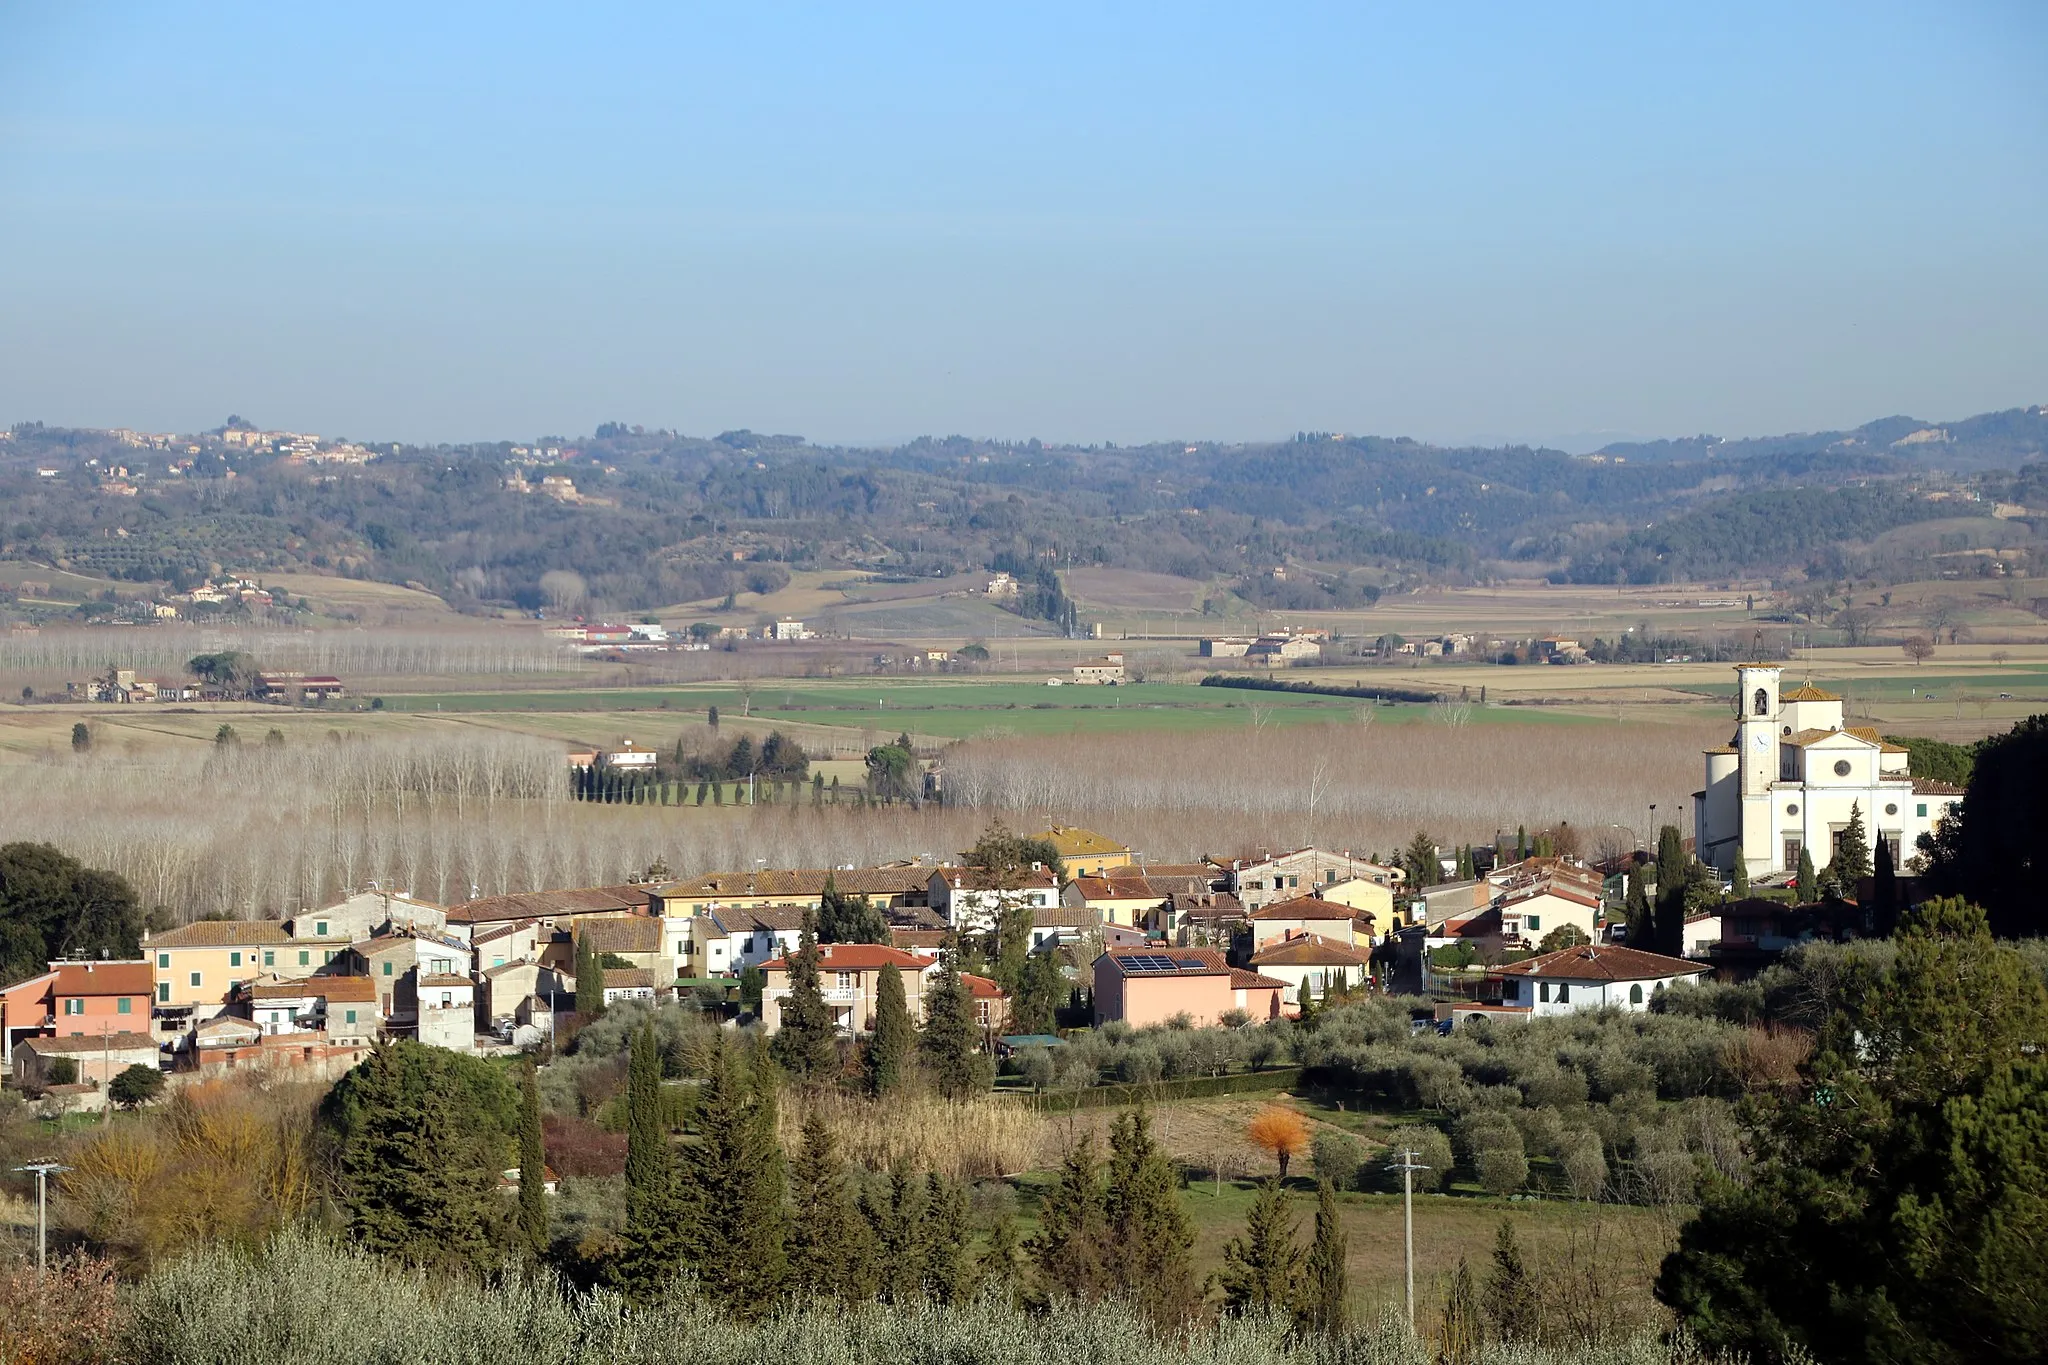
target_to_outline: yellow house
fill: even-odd
[[[1061,893],[1061,905],[1073,909],[1085,908],[1096,912],[1104,923],[1130,927],[1144,927],[1152,912],[1164,906],[1169,898],[1169,892],[1156,888],[1143,877],[1106,878],[1085,875],[1068,882]]]
[[[1371,916],[1377,925],[1391,925],[1393,921],[1394,900],[1391,887],[1368,878],[1357,877],[1327,885],[1317,892],[1321,899],[1350,907]]]
[[[200,921],[160,933],[143,933],[140,948],[154,969],[154,1012],[165,1027],[181,1032],[197,1008],[207,1018],[224,1005],[236,987],[265,973],[282,974],[288,958],[296,960],[285,924],[275,921]]]
[[[1134,856],[1128,847],[1085,828],[1053,826],[1031,837],[1050,842],[1060,857],[1065,875],[1070,878],[1101,877],[1107,870],[1132,866]]]

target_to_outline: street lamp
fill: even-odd
[[[14,1168],[17,1172],[36,1174],[38,1218],[37,1227],[37,1267],[39,1276],[44,1272],[46,1261],[47,1211],[47,1177],[52,1174],[68,1172],[71,1168],[52,1161],[42,1161],[28,1164]]]

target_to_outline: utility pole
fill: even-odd
[[[72,1168],[50,1161],[28,1164],[14,1169],[18,1172],[32,1172],[36,1175],[38,1214],[37,1266],[39,1278],[43,1273],[46,1265],[47,1209],[47,1179],[50,1174],[65,1172]]]
[[[1413,1223],[1412,1200],[1412,1176],[1415,1171],[1432,1169],[1417,1161],[1417,1153],[1412,1149],[1403,1149],[1402,1162],[1397,1168],[1403,1173],[1405,1259],[1405,1300],[1408,1324],[1412,1335],[1415,1323]]]

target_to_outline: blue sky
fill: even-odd
[[[0,0],[0,419],[195,430],[237,412],[263,423],[368,439],[493,439],[581,433],[610,418],[704,433],[742,426],[848,441],[949,433],[1089,441],[1280,436],[1302,428],[1585,445],[1596,434],[1749,434],[1848,425],[1900,411],[1935,419],[2048,400],[2048,5],[1256,5],[894,6],[26,5]]]

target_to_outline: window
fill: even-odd
[[[189,972],[189,982],[190,986],[196,988],[201,986],[202,982],[202,973],[198,971]]]
[[[84,1011],[84,1002],[82,998],[69,998],[64,1001],[64,1014],[69,1015],[82,1015]]]
[[[1888,816],[1894,816],[1899,812],[1896,803],[1887,803],[1884,813]]]
[[[230,967],[240,967],[242,964],[242,955],[240,951],[230,951]]]
[[[328,936],[328,922],[324,921],[316,921],[314,926],[316,937],[324,938]]]
[[[1541,928],[1541,917],[1536,915],[1530,915],[1526,917],[1526,923],[1527,929],[1531,932],[1538,932]]]
[[[387,959],[382,965],[382,974],[388,978],[393,975],[393,963]]]
[[[1639,1005],[1643,1003],[1643,990],[1640,983],[1631,984],[1629,998],[1631,1005]]]
[[[1540,982],[1538,988],[1538,997],[1540,1002],[1548,1003],[1550,999],[1550,984],[1547,982]]]
[[[1557,995],[1557,999],[1559,1003],[1566,1003],[1569,999],[1569,983],[1562,982],[1558,984]]]
[[[1504,982],[1503,995],[1504,1001],[1518,1001],[1520,997],[1520,983],[1518,979],[1510,978]]]
[[[131,998],[126,996],[117,998],[117,1013],[124,1015],[132,1013]]]
[[[1788,837],[1783,842],[1783,853],[1782,870],[1797,872],[1803,846],[1802,839]]]
[[[1928,813],[1928,807],[1926,803],[1918,803],[1916,813],[1918,817],[1925,818]]]
[[[1847,777],[1851,771],[1851,763],[1846,759],[1841,759],[1836,761],[1833,767],[1834,774],[1838,777]]]
[[[271,950],[265,950],[263,954],[263,965],[267,967],[275,967],[275,953]]]
[[[1288,877],[1288,882],[1290,889],[1299,887],[1299,875]]]
[[[160,969],[169,969],[171,965],[171,961],[170,954],[166,952],[157,954],[157,967]]]
[[[837,975],[837,988],[842,991],[849,991],[853,989],[854,981],[854,974],[849,971],[839,971]]]
[[[156,998],[159,1003],[168,1003],[170,994],[170,984],[167,982],[157,984],[157,994]]]
[[[306,966],[310,965],[310,950],[300,950],[298,953],[298,965],[302,966]]]
[[[440,995],[440,1005],[442,1009],[452,1008],[452,992],[444,991]]]
[[[331,963],[335,956],[335,950],[325,950],[323,953],[323,965]]]
[[[1752,713],[1756,716],[1764,716],[1768,714],[1768,691],[1760,686],[1754,693],[1752,704]]]
[[[345,1022],[350,1025],[356,1024],[357,1020],[357,1011],[353,1009],[349,1009],[345,1011]]]

